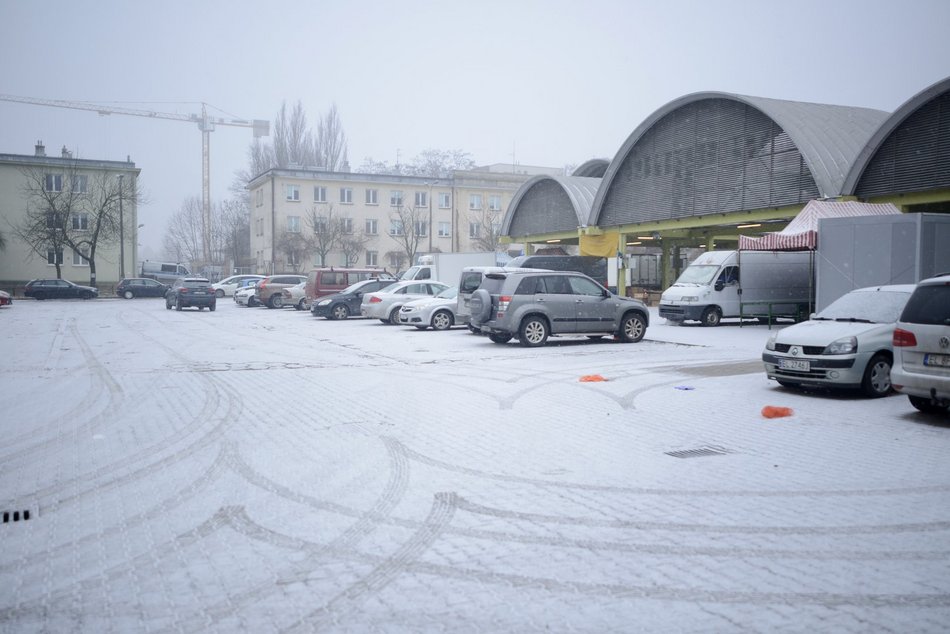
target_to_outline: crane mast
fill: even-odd
[[[202,214],[203,256],[206,264],[211,262],[210,245],[211,241],[210,166],[210,132],[214,131],[216,125],[252,128],[254,139],[269,135],[269,122],[265,120],[230,119],[209,117],[207,113],[207,104],[202,102],[201,115],[189,114],[169,113],[143,109],[137,109],[102,105],[91,102],[33,98],[4,94],[0,94],[0,101],[91,111],[103,116],[116,114],[196,123],[202,134]]]

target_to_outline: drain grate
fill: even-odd
[[[2,523],[5,524],[13,522],[26,521],[31,518],[31,513],[29,509],[21,511],[2,511]]]
[[[665,452],[666,455],[678,458],[688,458],[725,455],[731,452],[721,447],[715,446],[704,446],[698,448]]]

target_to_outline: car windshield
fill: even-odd
[[[675,284],[687,284],[706,285],[710,284],[720,267],[717,265],[691,265],[687,267],[676,281]]]
[[[457,298],[458,291],[458,287],[451,287],[445,289],[437,294],[435,297],[445,299],[452,299]]]
[[[856,321],[875,323],[895,323],[900,315],[910,296],[910,292],[886,291],[852,291],[835,301],[814,317],[819,320]]]
[[[371,280],[363,280],[350,285],[339,292],[345,294],[355,293],[364,287],[371,285],[374,282]]]

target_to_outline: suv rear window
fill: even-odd
[[[486,290],[489,294],[497,294],[501,289],[507,276],[502,274],[486,274],[478,288]]]
[[[937,325],[950,325],[950,284],[920,286],[915,290],[904,309],[900,321],[910,323]]]

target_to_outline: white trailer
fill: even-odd
[[[812,309],[814,294],[812,253],[808,251],[712,251],[701,254],[683,272],[673,285],[662,293],[659,308],[659,316],[673,322],[698,321],[705,326],[717,326],[723,318],[754,317],[771,321],[779,317],[791,318],[797,321],[807,318]]]
[[[465,253],[436,253],[419,256],[416,264],[408,269],[400,276],[399,280],[420,280],[427,279],[439,281],[453,286],[458,284],[463,268],[473,266],[497,266],[495,252],[467,252]]]

